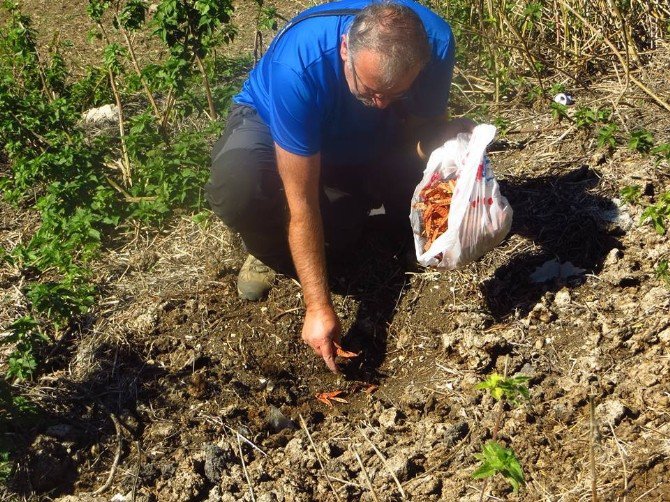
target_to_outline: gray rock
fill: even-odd
[[[451,426],[445,431],[444,438],[445,444],[448,446],[453,446],[461,440],[466,437],[469,431],[469,426],[467,422],[463,421],[455,423]]]
[[[284,429],[298,430],[297,424],[291,419],[285,416],[278,408],[274,406],[270,406],[266,418],[268,426],[273,432],[278,432]]]

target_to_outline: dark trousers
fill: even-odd
[[[232,229],[239,232],[248,252],[279,272],[295,276],[287,235],[288,211],[284,189],[277,169],[274,145],[269,129],[253,108],[236,105],[231,109],[225,130],[213,147],[210,179],[205,188],[207,198],[213,211]],[[361,234],[370,210],[383,204],[388,232],[403,237],[411,237],[409,217],[411,195],[421,178],[423,166],[410,151],[392,147],[374,166],[322,166],[320,186],[320,209],[323,222],[324,237],[328,259],[344,258],[351,255]]]

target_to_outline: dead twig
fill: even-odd
[[[624,491],[623,502],[626,502],[626,495],[625,495],[628,491],[628,478],[627,469],[624,452],[615,433],[612,423],[610,421],[609,426],[618,452],[621,459],[623,471],[624,487]]]
[[[250,440],[236,430],[232,428],[225,424],[221,424],[227,429],[241,439],[246,443],[264,456],[267,456],[267,454]]]
[[[326,480],[337,500],[340,501],[340,497],[332,484],[321,459],[315,444],[309,431],[306,424],[302,414],[299,414],[301,425],[305,432],[312,447],[313,448],[319,464]]]
[[[297,308],[292,308],[281,312],[274,316],[271,320],[272,323],[276,322],[277,320],[287,314],[299,311],[303,309],[303,307],[295,307]]]
[[[241,440],[241,435],[237,432],[237,439],[239,454],[243,471],[249,488],[250,495],[252,502],[255,502],[255,497],[253,487],[246,466],[243,453]]]
[[[593,396],[589,396],[590,420],[590,459],[591,481],[591,494],[592,502],[597,502],[597,475],[595,457],[595,440],[597,428],[597,425],[595,421],[595,405]]]
[[[355,447],[352,446],[352,450],[359,465],[362,473],[372,497],[375,502],[379,502],[379,499],[373,487],[370,479],[366,469]]]
[[[397,477],[388,464],[387,460],[381,452],[367,436],[363,430],[359,428],[359,431],[363,437],[373,449],[382,462],[384,466],[389,473],[396,484],[402,498],[406,501],[407,497]]]
[[[131,502],[135,502],[136,498],[137,488],[141,470],[142,462],[142,455],[141,444],[140,440],[135,440],[134,443],[137,450],[138,457],[136,471],[134,477],[132,490],[131,497]]]
[[[114,425],[116,432],[117,446],[115,456],[107,479],[103,485],[93,492],[93,495],[97,495],[102,493],[108,489],[111,485],[114,476],[120,459],[122,448],[122,443],[123,439],[121,430],[121,426],[115,414],[110,413],[110,417]]]

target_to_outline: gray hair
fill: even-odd
[[[366,49],[382,56],[382,64],[383,74],[380,75],[383,85],[392,87],[399,78],[417,68],[422,69],[428,62],[430,58],[430,49],[424,25],[417,14],[409,7],[390,1],[373,2],[357,14],[349,30],[348,37],[348,48],[353,59],[361,49]]]

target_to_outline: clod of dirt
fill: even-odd
[[[397,409],[392,407],[383,411],[378,418],[379,423],[382,428],[389,429],[395,426],[399,421],[402,417],[401,413]]]
[[[207,444],[203,446],[203,453],[205,458],[204,465],[204,474],[207,480],[212,483],[217,484],[221,481],[222,473],[228,464],[234,460],[234,455],[230,446],[226,444],[221,447],[214,444]]]
[[[17,477],[16,483],[20,489],[25,488],[44,493],[56,489],[62,489],[70,485],[76,477],[76,468],[65,444],[58,440],[47,436],[38,436],[31,447],[22,463],[26,467]]]
[[[437,477],[432,475],[422,476],[410,481],[407,486],[407,491],[415,497],[420,497],[422,500],[431,499],[430,495],[440,495],[442,488],[442,480]]]
[[[202,474],[203,468],[203,461],[192,457],[184,459],[177,467],[174,477],[165,482],[157,484],[158,491],[157,500],[168,500],[176,502],[186,502],[196,500],[201,497],[205,486],[205,480]]]

